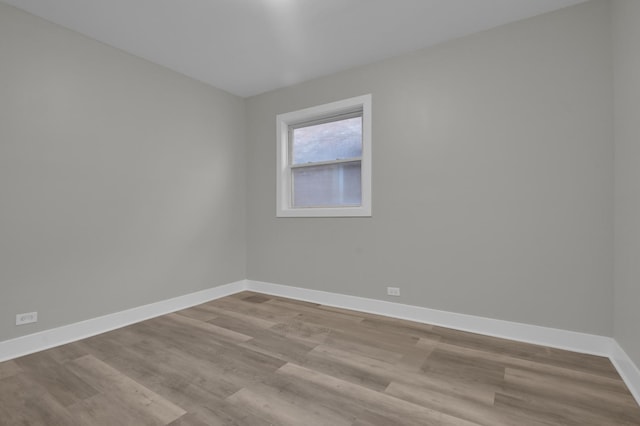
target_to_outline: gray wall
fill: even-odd
[[[456,312],[605,335],[612,335],[613,217],[612,73],[609,2],[596,1],[505,26],[413,54],[250,98],[247,102],[248,128],[248,279],[387,300]],[[275,114],[372,92],[373,96],[373,218],[275,218]],[[386,298],[385,286],[400,286],[402,298]]]
[[[639,367],[640,365],[640,181],[640,52],[638,44],[640,40],[640,2],[636,0],[614,0],[613,5],[615,92],[615,210],[616,214],[615,245],[615,338]]]
[[[244,100],[235,97],[89,39],[0,3],[0,340],[93,317],[242,279],[246,277]],[[15,313],[39,311],[40,320],[38,324],[15,327]]]
[[[0,3],[0,336],[2,340],[247,278],[611,336],[614,324],[613,263],[613,81],[610,2],[595,1],[454,41],[437,47],[248,99],[240,99],[96,42]],[[374,98],[374,218],[322,219],[275,218],[275,114],[371,92]],[[636,44],[640,2],[615,0],[613,18],[616,83],[616,234],[615,337],[640,364],[637,334],[640,269],[633,255],[640,249],[640,198],[634,189],[638,180],[638,97],[640,68]],[[14,327],[15,314],[35,310],[41,315],[39,324]],[[386,298],[385,286],[400,286],[401,298]]]

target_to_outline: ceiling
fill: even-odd
[[[426,47],[448,40],[579,3],[585,0],[28,0],[2,0],[7,3],[100,41],[240,96],[246,97]]]

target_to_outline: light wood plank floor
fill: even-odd
[[[0,425],[347,425],[582,425],[640,425],[640,409],[608,359],[420,324],[248,292],[238,294],[77,342],[0,364]]]

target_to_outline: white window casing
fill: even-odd
[[[371,133],[372,123],[372,98],[369,94],[296,111],[277,115],[277,217],[370,217],[372,213],[372,137]],[[360,173],[361,194],[360,205],[293,207],[293,187],[292,176],[295,169],[310,168],[326,165],[343,165],[360,162]],[[294,129],[340,120],[351,117],[359,117],[361,113],[362,120],[362,152],[360,157],[338,159],[304,164],[292,164],[291,136]]]

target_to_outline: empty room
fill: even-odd
[[[328,425],[332,426],[445,425],[471,426],[640,425],[640,0],[0,0],[0,425]]]

